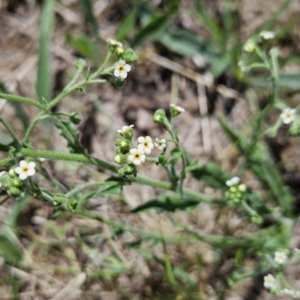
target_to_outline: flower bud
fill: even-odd
[[[79,59],[77,60],[76,60],[75,64],[78,69],[83,69],[85,67],[86,63],[87,62],[83,59]]]
[[[251,220],[253,223],[260,224],[262,223],[263,219],[260,215],[256,214],[251,216]]]
[[[81,121],[81,116],[77,113],[72,113],[74,114],[70,115],[70,119],[72,123],[78,125]]]
[[[21,191],[18,187],[10,186],[7,191],[8,194],[14,197],[16,197],[16,198],[21,196]]]
[[[23,186],[23,184],[22,180],[18,179],[20,178],[16,178],[12,180],[12,186],[17,187],[18,187],[18,188]]]
[[[165,154],[161,154],[158,158],[158,162],[155,164],[158,166],[164,166],[168,164],[168,158]]]
[[[123,59],[127,62],[126,63],[132,64],[134,63],[138,60],[138,56],[133,49],[129,48],[128,48],[123,55]]]
[[[118,164],[122,164],[126,162],[126,156],[122,154],[117,154],[114,159],[114,161]]]
[[[157,110],[156,110],[153,116],[153,121],[158,124],[163,126],[164,128],[168,128],[170,126],[169,121],[166,116],[165,111],[163,109],[159,109]]]
[[[17,174],[16,174],[14,169],[10,169],[8,173],[10,178],[18,177],[17,176]]]

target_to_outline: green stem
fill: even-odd
[[[100,75],[104,69],[111,56],[111,52],[108,52],[108,53],[103,63],[100,67],[95,73],[90,76],[91,79],[94,79]]]
[[[7,130],[13,139],[16,143],[19,148],[21,147],[21,145],[17,136],[13,129],[10,125],[5,119],[0,116],[0,121],[4,126]]]
[[[35,118],[28,128],[25,134],[25,136],[23,142],[24,144],[28,142],[31,135],[34,129],[37,124],[43,117],[45,113],[44,111],[41,111]]]
[[[21,152],[21,154],[28,157],[41,158],[57,160],[73,161],[78,162],[87,163],[95,165],[111,171],[116,173],[118,171],[118,167],[114,165],[96,158],[91,157],[83,154],[77,154],[65,153],[50,151],[27,149],[23,148],[20,152]]]
[[[8,101],[19,102],[31,105],[37,107],[41,109],[43,109],[43,105],[38,102],[31,99],[15,95],[0,93],[0,98],[2,98]]]
[[[119,167],[114,165],[96,158],[81,154],[62,153],[60,152],[48,151],[28,149],[23,148],[20,152],[23,156],[38,158],[72,161],[91,164],[98,166],[113,172],[117,174]],[[135,182],[158,188],[165,190],[172,190],[172,184],[148,178],[138,176],[135,178]],[[183,193],[188,196],[200,202],[217,203],[223,203],[222,201],[207,195],[199,193],[189,189],[183,189]]]
[[[76,82],[80,75],[83,70],[83,67],[79,67],[71,81],[70,81],[64,89],[65,90],[67,90]]]
[[[68,192],[65,196],[67,198],[72,196],[81,191],[86,189],[93,188],[101,186],[104,186],[113,182],[109,181],[106,181],[104,182],[98,182],[88,183],[80,186]]]

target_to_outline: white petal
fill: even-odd
[[[141,165],[141,160],[139,159],[134,159],[133,162],[133,164],[137,165]]]
[[[151,149],[150,148],[146,148],[145,146],[144,151],[144,153],[148,155],[151,154]]]
[[[116,77],[120,77],[120,73],[119,70],[115,69],[117,70],[114,70],[114,76]]]
[[[25,160],[21,160],[19,163],[19,165],[21,168],[26,167],[27,167],[27,162]]]
[[[141,154],[140,161],[144,163],[146,158],[147,157],[143,154],[142,156]]]
[[[19,178],[22,180],[23,180],[27,179],[28,175],[26,172],[23,172],[19,174]]]
[[[128,72],[131,70],[131,66],[127,64],[124,66],[125,71]]]
[[[140,150],[144,150],[144,148],[145,148],[143,144],[140,144],[136,147]]]
[[[29,170],[30,169],[34,169],[36,167],[36,163],[34,162],[29,162],[28,165]]]
[[[35,169],[29,169],[27,172],[28,177],[29,176],[32,176],[36,173]]]
[[[127,72],[125,71],[120,71],[122,72],[118,72],[120,73],[120,77],[124,79],[127,77]]]
[[[134,158],[134,155],[129,155],[127,158],[128,163],[129,162],[133,162]]]
[[[129,152],[134,155],[138,152],[138,150],[134,148],[132,150],[131,148]]]
[[[15,173],[20,174],[22,173],[22,168],[20,167],[16,167],[15,169]]]

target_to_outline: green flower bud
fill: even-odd
[[[238,186],[238,190],[241,192],[245,192],[247,188],[245,184],[241,184]]]
[[[109,50],[111,53],[115,53],[118,48],[123,48],[123,47],[122,43],[121,43],[117,41],[112,39],[108,39],[107,41]]]
[[[134,180],[135,176],[136,178],[137,172],[136,167],[132,164],[128,164],[123,167],[124,168],[119,169],[118,173],[123,179],[128,180]]]
[[[17,174],[16,174],[14,169],[10,169],[8,173],[9,175],[9,177],[13,178],[17,177]]]
[[[126,162],[126,156],[122,154],[117,154],[114,159],[114,161],[118,164],[122,164]]]
[[[155,164],[158,166],[164,166],[168,164],[168,158],[165,154],[161,154],[158,158],[158,162]]]
[[[125,86],[126,82],[125,80],[121,78],[118,78],[113,82],[116,87],[120,89],[121,88]]]
[[[9,186],[8,190],[7,191],[8,194],[14,197],[20,197],[21,195],[21,190],[17,187],[13,186]]]
[[[68,209],[73,212],[77,210],[78,206],[78,202],[75,200],[69,200],[67,204]]]
[[[77,113],[73,113],[70,117],[71,122],[77,125],[81,122],[81,116]]]
[[[168,118],[167,118],[164,110],[163,109],[159,109],[157,110],[156,110],[153,116],[153,121],[158,124],[163,126],[164,128],[168,128],[170,126]]]
[[[251,216],[251,220],[253,223],[260,224],[263,222],[263,219],[260,215],[256,214]]]
[[[126,154],[128,153],[131,148],[131,144],[130,141],[127,140],[123,140],[120,145],[119,148],[121,151],[121,153]]]
[[[129,48],[128,48],[123,55],[123,59],[127,62],[126,63],[132,64],[134,63],[138,60],[138,56],[133,49]]]
[[[122,59],[123,57],[124,52],[124,48],[122,47],[117,47],[115,51],[116,54],[119,59]]]
[[[23,184],[22,180],[18,179],[20,178],[15,178],[14,180],[13,178],[12,184],[14,187],[18,187],[18,188],[23,186]]]
[[[86,63],[86,61],[82,59],[78,59],[77,61],[76,59],[75,66],[79,69],[83,69],[85,67]]]

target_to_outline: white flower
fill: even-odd
[[[120,77],[124,79],[127,77],[127,73],[131,70],[131,66],[128,64],[123,60],[119,60],[119,62],[115,65],[114,76],[116,77]]]
[[[283,112],[280,114],[280,118],[281,118],[284,124],[289,124],[293,122],[294,121],[297,110],[295,109],[285,108]]]
[[[129,151],[130,153],[127,158],[127,160],[129,163],[133,163],[135,165],[140,165],[140,164],[145,162],[145,159],[146,157],[143,150],[141,149],[136,149],[134,148]]]
[[[0,177],[4,175],[6,172],[7,171],[4,171],[0,172]],[[2,183],[0,183],[0,189],[2,187]]]
[[[245,44],[243,48],[244,50],[245,51],[250,53],[254,51],[255,47],[255,44],[253,40],[251,39],[249,39]]]
[[[152,138],[148,136],[144,137],[142,136],[138,138],[138,149],[142,149],[145,154],[149,155],[154,147],[152,140]]]
[[[266,275],[268,276],[264,276],[264,284],[265,288],[270,289],[274,288],[276,284],[276,282],[274,276],[270,274]]]
[[[185,112],[185,109],[181,107],[174,104],[170,104],[170,107],[176,110],[178,113]]]
[[[274,261],[279,264],[285,264],[287,262],[288,258],[286,252],[282,251],[277,251],[276,253],[275,251]]]
[[[105,41],[112,46],[114,46],[123,47],[122,43],[110,38],[109,38]]]
[[[236,185],[240,182],[240,178],[238,177],[235,177],[231,178],[232,179],[226,181],[226,185],[229,187],[234,186],[232,185]]]
[[[157,141],[154,143],[155,147],[159,149],[160,150],[164,150],[162,149],[166,148],[167,144],[166,146],[166,140],[164,139],[156,138],[155,140]]]
[[[282,295],[286,295],[296,298],[298,298],[300,295],[299,291],[294,290],[286,288],[285,287],[282,291],[281,289],[281,293]]]
[[[127,126],[123,126],[122,129],[116,131],[119,132],[117,133],[123,134],[131,130],[134,126],[135,125],[131,125]]]
[[[19,178],[22,180],[28,179],[26,178],[34,175],[36,171],[35,170],[35,166],[36,166],[35,162],[31,162],[27,163],[25,160],[21,160],[19,163],[19,167],[16,167],[15,169],[15,173],[19,174]]]
[[[266,40],[273,39],[275,36],[275,32],[271,31],[267,31],[263,30],[265,31],[260,32],[259,36]]]

